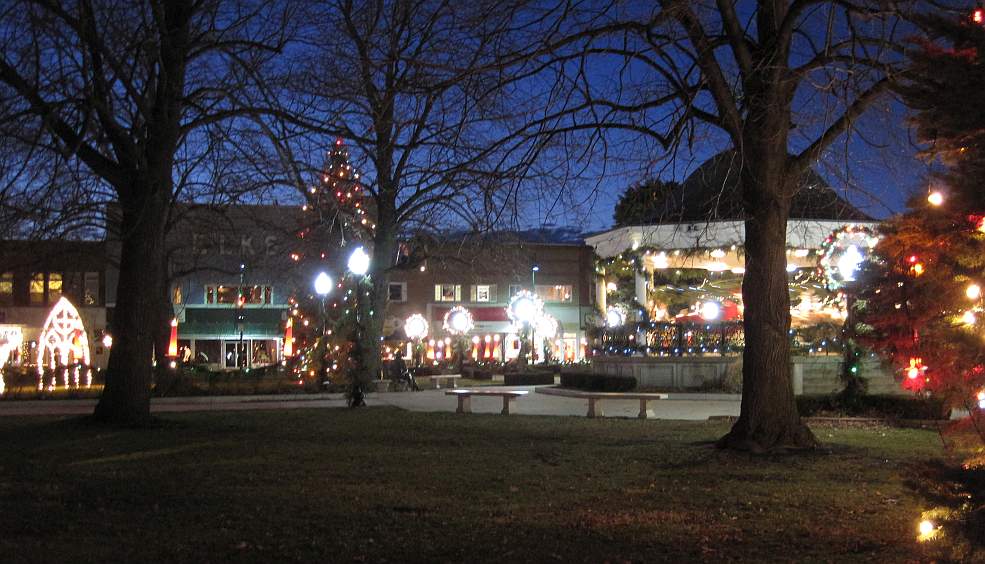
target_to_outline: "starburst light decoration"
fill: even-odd
[[[511,297],[507,310],[508,316],[515,326],[532,325],[543,315],[543,301],[535,294],[527,290],[521,290]]]
[[[427,336],[429,327],[428,323],[424,316],[420,314],[413,314],[407,318],[404,324],[404,331],[406,336],[411,339],[422,339]]]
[[[66,366],[80,363],[87,366],[90,364],[90,352],[87,335],[81,318],[75,306],[62,296],[52,309],[43,326],[38,343],[37,365],[39,374],[43,374],[46,365],[53,369],[59,365]]]
[[[868,258],[871,251],[879,241],[879,237],[871,228],[854,225],[848,225],[831,234],[823,243],[819,263],[819,267],[826,280],[829,289],[836,290],[856,281],[859,268]]]
[[[471,331],[474,327],[474,321],[471,312],[466,308],[462,306],[455,306],[446,313],[444,320],[443,329],[449,333],[455,335],[463,335]]]

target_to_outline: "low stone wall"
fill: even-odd
[[[636,378],[639,386],[649,388],[664,388],[693,389],[718,386],[731,366],[741,359],[737,356],[677,357],[615,357],[602,356],[592,358],[592,368],[596,373]],[[792,357],[791,376],[795,395],[810,395],[834,393],[842,389],[840,374],[841,356],[828,356]],[[888,370],[876,359],[868,359],[862,362],[862,376],[868,380],[870,394],[907,394],[895,380],[892,372]]]

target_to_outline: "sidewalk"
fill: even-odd
[[[280,409],[331,408],[345,407],[345,398],[340,394],[299,394],[291,395],[230,396],[161,398],[152,398],[151,409],[152,413]],[[649,403],[654,418],[669,420],[704,420],[716,416],[738,416],[740,396],[724,394],[670,394],[669,399]],[[418,392],[368,393],[366,400],[369,406],[385,405],[411,411],[428,412],[454,412],[457,405],[456,398],[444,395],[446,390],[429,390]],[[587,400],[534,393],[535,386],[518,386],[508,388],[531,391],[526,397],[516,400],[511,408],[513,413],[521,415],[586,416]],[[91,413],[97,400],[0,400],[0,416],[61,415],[79,415]],[[633,400],[604,401],[604,410],[607,417],[636,417],[640,402]],[[473,397],[472,410],[476,413],[499,413],[502,407],[501,399],[494,397]]]

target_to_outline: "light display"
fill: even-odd
[[[76,308],[65,297],[61,297],[52,309],[43,326],[38,342],[37,365],[39,374],[43,374],[46,365],[53,369],[59,364],[63,366],[80,363],[88,366],[90,362],[90,353],[87,335],[81,318]]]
[[[283,349],[283,354],[284,358],[291,358],[294,354],[293,320],[293,317],[288,317],[285,329]]]
[[[445,314],[444,319],[443,329],[449,333],[456,335],[463,335],[471,331],[474,327],[474,321],[471,312],[466,308],[462,306],[455,306]]]
[[[176,318],[173,318],[170,323],[170,334],[168,348],[166,357],[174,358],[178,356],[178,347],[177,343],[178,337],[178,322]]]
[[[848,225],[836,231],[826,239],[822,246],[821,255],[819,261],[821,272],[826,278],[829,289],[835,290],[855,281],[858,269],[878,242],[879,238],[874,231],[866,227]]]
[[[621,306],[612,306],[607,309],[605,318],[606,326],[610,328],[616,328],[622,326],[626,321],[627,316],[625,308]]]
[[[429,328],[429,324],[422,314],[413,314],[407,318],[404,324],[404,331],[406,336],[411,339],[422,339],[427,336]]]
[[[554,339],[558,331],[558,321],[552,316],[547,314],[543,314],[536,320],[535,327],[536,334],[540,337],[548,339]]]
[[[965,293],[968,298],[972,300],[977,300],[981,297],[982,293],[981,287],[977,284],[970,284],[966,289]]]
[[[717,302],[709,301],[702,303],[700,311],[700,315],[703,320],[709,321],[718,319],[721,314],[721,307]]]
[[[525,290],[521,290],[512,297],[507,308],[507,314],[511,321],[516,325],[532,325],[543,313],[543,303],[541,299],[530,291]]]

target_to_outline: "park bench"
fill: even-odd
[[[638,418],[645,420],[648,416],[647,405],[649,401],[668,399],[668,394],[632,392],[596,392],[549,387],[547,388],[536,388],[538,393],[583,399],[588,400],[588,407],[587,418],[604,417],[604,413],[599,401],[604,400],[639,400],[639,409]]]
[[[426,377],[429,378],[433,389],[442,389],[442,380],[444,380],[444,387],[454,387],[458,379],[462,378],[461,374],[443,374],[439,375],[433,375]]]
[[[507,416],[510,412],[510,403],[517,398],[527,395],[529,391],[503,390],[486,390],[464,389],[455,389],[444,392],[448,395],[456,396],[458,400],[458,405],[456,413],[471,413],[471,396],[489,396],[502,397],[503,403],[502,414]]]

